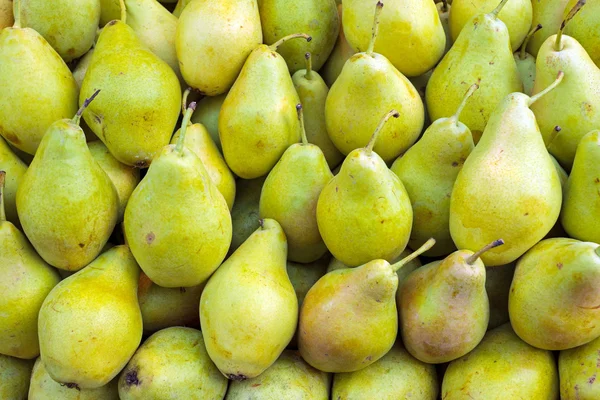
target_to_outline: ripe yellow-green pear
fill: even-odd
[[[598,356],[600,353],[600,337],[584,345],[571,349],[561,351],[558,360],[558,367],[560,379],[560,396],[561,400],[594,400],[600,398],[600,382],[596,382],[600,372],[600,366],[598,362]]]
[[[532,0],[532,26],[542,25],[541,30],[533,37],[532,37],[527,46],[527,51],[535,57],[537,56],[539,49],[546,39],[557,32],[563,20],[565,8],[569,0]]]
[[[33,361],[27,360],[23,360],[2,354],[0,354],[0,398],[5,399],[11,399],[19,400],[28,398],[27,395],[30,382],[30,377],[33,365]]]
[[[555,157],[551,155],[551,158],[559,176],[560,182],[561,182],[561,186],[564,191],[564,188],[568,180],[569,175],[568,174],[564,169],[558,162]]]
[[[573,22],[567,25],[564,30],[565,34],[570,36],[577,40],[583,47],[597,66],[600,68],[600,2],[592,0],[587,2],[587,5],[573,18]],[[570,0],[565,9],[570,10],[579,0]]]
[[[175,41],[175,45],[181,73],[187,84],[209,96],[213,96],[224,93],[232,86],[250,53],[263,42],[263,37],[257,0],[229,0],[211,1],[197,0],[191,2],[183,10],[178,20]]]
[[[535,246],[518,261],[509,296],[509,311],[511,323],[516,333],[525,341],[535,347],[550,350],[564,350],[582,345],[600,336],[600,326],[597,322],[600,317],[600,294],[597,289],[600,282],[600,246],[596,243],[580,241],[568,238],[554,238],[542,241]]]
[[[222,146],[221,146],[218,128],[218,119],[222,105],[225,100],[227,93],[216,96],[206,96],[197,102],[197,108],[191,119],[192,123],[201,123],[208,131],[213,141],[221,153],[222,151]]]
[[[27,165],[15,154],[2,137],[0,137],[0,171],[6,171],[4,194],[3,198],[5,210],[6,219],[16,225],[19,225],[16,204],[16,194],[19,183],[22,177],[25,173],[27,169]]]
[[[488,330],[493,329],[505,323],[509,322],[508,301],[509,292],[514,274],[516,263],[514,262],[502,266],[486,267],[486,277],[485,286],[489,301],[490,314],[489,319]]]
[[[398,71],[407,76],[418,76],[431,69],[440,59],[444,54],[446,43],[446,36],[434,2],[429,0],[386,0],[381,19],[380,36],[374,48],[369,44],[372,33],[372,25],[376,2],[383,6],[383,2],[375,0],[346,0],[342,2],[343,10],[343,24],[346,37],[351,46],[358,51],[365,51],[367,47],[388,59]]]
[[[262,187],[267,176],[262,177],[250,180],[240,179],[236,180],[236,200],[231,211],[232,225],[232,239],[230,248],[228,254],[232,254],[255,230],[259,228],[259,205]]]
[[[342,5],[338,3],[339,25],[339,32],[337,40],[334,47],[327,60],[320,70],[320,73],[329,87],[331,87],[339,75],[346,61],[356,52],[347,41],[343,30],[342,17]]]
[[[527,44],[535,34],[538,31],[543,27],[539,23],[537,26],[533,27],[523,42],[520,49],[514,53],[515,62],[523,85],[523,92],[531,97],[535,79],[536,65],[536,59],[530,54],[526,52]]]
[[[152,281],[161,286],[170,288],[195,286],[205,282],[221,263],[225,257],[231,242],[232,232],[231,217],[225,199],[211,180],[200,158],[184,144],[189,121],[196,104],[192,102],[184,115],[182,126],[177,144],[165,146],[152,163],[145,176],[132,194],[126,208],[124,218],[124,233],[132,252],[143,271]]]
[[[317,203],[317,221],[320,233],[328,249],[338,260],[351,267],[361,265],[376,259],[392,260],[404,250],[408,242],[412,228],[413,212],[407,192],[397,175],[390,171],[384,161],[373,149],[379,134],[388,119],[400,116],[396,110],[391,110],[382,118],[366,147],[353,150],[345,159],[338,174],[323,188]]]
[[[297,325],[298,311],[298,301],[286,270],[287,244],[285,234],[277,221],[270,219],[263,219],[259,227],[217,270],[210,278],[202,294],[200,304],[200,319],[208,353],[224,376],[232,380],[242,380],[257,377],[276,361],[293,337]]]
[[[13,10],[13,0],[0,0],[0,30],[13,25],[14,21]]]
[[[505,97],[491,116],[479,143],[468,157],[457,177],[451,197],[450,208],[450,231],[453,241],[459,249],[477,250],[500,236],[507,244],[487,251],[481,257],[487,267],[507,264],[517,259],[546,235],[558,220],[562,199],[562,190],[558,173],[546,149],[534,115],[530,107],[562,83],[564,75],[560,73],[553,83],[543,91],[532,97],[519,93],[513,93]],[[536,171],[536,179],[531,180],[531,171]]]
[[[491,400],[524,399],[557,400],[559,391],[559,379],[555,359],[551,352],[535,348],[522,341],[513,331],[510,324],[505,324],[487,333],[477,348],[470,353],[450,363],[443,377],[441,395],[444,400],[458,400],[481,399]]]
[[[424,121],[424,109],[422,101],[417,91],[410,81],[395,68],[386,57],[379,53],[374,52],[374,47],[379,38],[380,15],[384,12],[383,4],[379,1],[372,24],[373,32],[367,50],[350,57],[346,62],[338,78],[332,86],[326,99],[325,110],[326,127],[332,142],[345,155],[358,148],[365,146],[380,120],[382,110],[396,109],[399,113],[399,117],[389,122],[381,131],[374,150],[385,162],[390,162],[404,152],[416,141],[422,130]]]
[[[119,382],[119,395],[121,400],[157,400],[173,398],[196,400],[213,399],[223,399],[227,388],[227,380],[219,371],[209,357],[205,347],[203,334],[195,329],[183,327],[172,327],[158,331],[147,339],[138,349],[120,375]]]
[[[121,245],[112,248],[94,260],[89,266],[60,282],[45,299],[39,314],[39,327],[40,355],[49,375],[56,381],[66,384],[75,385],[82,389],[92,389],[106,385],[120,372],[137,349],[142,337],[142,318],[137,299],[139,268],[127,246]]]

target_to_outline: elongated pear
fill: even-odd
[[[338,37],[334,47],[325,63],[319,71],[324,80],[329,87],[331,87],[341,72],[346,61],[356,52],[347,41],[343,30],[342,17],[342,5],[338,3],[339,24],[340,24]]]
[[[586,6],[573,18],[573,22],[565,26],[564,33],[574,38],[581,44],[595,64],[600,68],[600,2],[591,0],[587,2]],[[579,0],[570,0],[567,6],[567,10],[571,9]]]
[[[598,362],[598,356],[600,353],[600,337],[584,345],[572,349],[560,351],[558,361],[558,365],[560,380],[560,396],[561,400],[592,400],[600,398],[600,387],[596,382],[597,378],[600,373],[600,366]]]
[[[347,155],[352,151],[365,145],[379,122],[381,110],[397,109],[401,117],[390,122],[384,127],[374,148],[384,161],[390,162],[410,147],[417,139],[423,127],[424,119],[424,110],[422,101],[417,91],[410,81],[396,69],[384,55],[374,52],[378,38],[380,16],[383,11],[383,4],[378,1],[374,18],[370,21],[374,29],[369,46],[364,52],[355,54],[346,61],[341,73],[331,88],[327,97],[325,108],[325,116],[327,131],[333,143],[342,153]],[[368,14],[372,15],[370,9]]]
[[[284,59],[277,52],[278,47],[287,40],[303,38],[310,41],[311,37],[304,34],[295,34],[285,37],[271,46],[261,45],[250,53],[239,75],[224,101],[219,116],[219,133],[224,156],[232,172],[244,179],[254,179],[267,174],[289,146],[300,141],[300,131],[295,107],[300,101],[295,89]]]
[[[509,34],[506,25],[497,16],[508,0],[503,0],[491,13],[475,15],[464,27],[451,48],[434,70],[426,89],[427,109],[432,120],[451,116],[458,107],[466,90],[474,82],[479,82],[480,89],[468,100],[461,115],[461,121],[471,130],[475,143],[478,142],[491,114],[508,94],[522,91],[523,87],[517,67],[511,50]]]
[[[60,282],[45,299],[39,314],[39,332],[41,359],[52,379],[65,384],[75,385],[82,389],[91,389],[103,386],[110,382],[126,364],[139,345],[142,335],[142,319],[137,297],[137,288],[139,276],[139,268],[128,247],[123,245],[114,247],[101,255],[86,268]]]
[[[0,398],[5,399],[27,399],[27,394],[29,386],[29,379],[33,365],[33,362],[29,360],[23,360],[5,355],[0,354]]]
[[[231,211],[232,225],[232,239],[230,248],[228,254],[232,254],[255,230],[259,228],[259,206],[262,187],[267,176],[250,180],[240,179],[236,180],[236,200]]]
[[[231,242],[232,231],[231,218],[225,199],[211,180],[200,158],[184,144],[190,117],[196,105],[192,102],[186,112],[177,144],[165,146],[153,162],[145,176],[130,197],[124,216],[124,232],[132,252],[145,274],[156,284],[166,287],[188,287],[198,285],[206,281],[222,262]]]
[[[27,169],[27,165],[15,154],[2,137],[0,137],[0,170],[6,172],[4,194],[3,198],[6,216],[6,219],[16,225],[19,225],[16,205],[16,194],[19,183],[22,177],[25,173]]]
[[[353,150],[345,159],[338,174],[323,188],[317,203],[317,221],[320,234],[330,252],[343,263],[351,267],[361,265],[376,259],[392,260],[404,250],[408,242],[412,226],[413,212],[407,192],[399,178],[387,166],[384,161],[373,149],[379,134],[385,124],[392,116],[396,118],[400,115],[396,110],[392,110],[383,117],[366,147]]]
[[[569,0],[545,0],[543,1],[532,1],[532,26],[535,26],[541,23],[542,27],[538,33],[533,37],[531,39],[527,45],[527,52],[536,57],[541,46],[547,38],[551,36],[557,32],[563,20],[566,6]]]
[[[519,50],[514,53],[515,62],[523,84],[523,92],[531,97],[535,79],[536,67],[536,59],[530,54],[526,52],[527,44],[536,33],[543,27],[539,24],[533,27],[523,42]]]
[[[452,117],[438,119],[425,131],[421,139],[404,154],[395,161],[391,169],[400,179],[404,185],[412,204],[413,212],[413,223],[409,246],[414,247],[422,243],[430,237],[436,238],[436,245],[424,255],[433,256],[439,256],[448,254],[456,249],[451,237],[449,228],[450,210],[450,198],[456,178],[468,156],[474,148],[473,139],[469,128],[459,121],[461,111],[469,97],[478,89],[478,84],[473,84],[466,94],[460,106]]]
[[[286,271],[287,242],[284,232],[277,221],[270,219],[263,219],[259,227],[217,270],[209,280],[202,294],[200,304],[200,320],[208,354],[222,373],[231,380],[243,380],[256,377],[262,373],[275,362],[292,338],[297,327],[298,307],[297,298]]]
[[[466,160],[457,178],[452,192],[450,206],[450,233],[457,248],[475,251],[501,236],[507,244],[487,251],[481,257],[487,267],[510,263],[518,258],[545,236],[557,221],[560,211],[562,199],[562,190],[559,176],[546,149],[533,113],[529,108],[561,84],[563,77],[562,72],[549,87],[531,98],[521,93],[512,93],[505,97],[491,116],[480,142]],[[536,171],[536,180],[531,180],[531,171]]]

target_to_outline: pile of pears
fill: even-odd
[[[361,399],[600,400],[600,0],[274,0],[0,0],[0,400],[90,399],[341,400]]]

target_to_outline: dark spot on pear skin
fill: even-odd
[[[65,386],[69,388],[69,389],[73,389],[73,388],[79,391],[81,390],[79,386],[75,383],[67,383],[62,385]]]
[[[80,243],[78,244],[80,248],[84,248],[85,246],[85,244],[84,243]]]
[[[556,264],[558,269],[561,270],[563,266],[563,264],[559,262],[559,263]]]
[[[453,167],[457,167],[458,166],[458,162],[453,162],[452,165]]]
[[[595,178],[594,182],[596,183],[600,183],[600,178]]]
[[[593,384],[595,382],[596,378],[596,374],[593,375],[593,376],[588,379],[588,383],[591,384]]]
[[[118,21],[116,20],[113,20],[109,22],[106,24],[109,26],[115,25]]]
[[[142,383],[141,382],[138,378],[137,374],[137,370],[133,369],[135,370],[128,371],[126,374],[125,379],[126,384],[131,386],[132,385],[138,386]]]
[[[262,385],[260,383],[256,383],[251,385],[253,387],[258,387]]]
[[[151,232],[146,235],[146,242],[151,245],[155,238],[155,234],[152,232]]]
[[[234,381],[243,381],[247,379],[247,376],[246,376],[242,374],[226,374],[227,378]]]

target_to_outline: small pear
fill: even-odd
[[[16,194],[19,183],[22,177],[25,173],[27,169],[27,165],[14,153],[1,136],[0,138],[0,170],[6,172],[6,176],[4,194],[4,204],[6,216],[6,219],[16,225],[19,225],[18,216],[16,206]]]
[[[530,54],[526,52],[527,45],[530,40],[535,34],[538,31],[543,27],[540,23],[537,26],[533,27],[523,42],[520,49],[516,52],[514,54],[515,61],[523,84],[523,92],[531,97],[535,78],[536,66],[534,57]]]
[[[97,257],[108,240],[117,221],[118,213],[118,194],[111,180],[92,156],[86,144],[85,136],[79,125],[81,114],[99,92],[97,90],[92,97],[87,99],[73,119],[61,119],[52,124],[42,141],[32,163],[20,181],[16,199],[19,218],[25,233],[35,249],[44,260],[57,268],[75,271],[81,269]]]
[[[532,37],[527,46],[527,52],[536,57],[538,53],[539,49],[546,39],[556,33],[560,27],[564,17],[565,8],[569,0],[545,0],[541,1],[532,1],[532,26],[542,25],[542,27],[538,33]]]
[[[560,396],[561,400],[594,400],[600,398],[600,386],[597,380],[600,373],[600,366],[598,362],[598,357],[600,353],[600,337],[588,343],[575,348],[561,351],[558,360],[558,367],[560,379]]]
[[[176,145],[165,146],[152,163],[145,176],[130,197],[124,216],[124,232],[132,252],[146,275],[155,283],[164,287],[186,287],[195,286],[205,282],[221,263],[225,257],[231,241],[232,233],[231,217],[225,199],[212,182],[200,158],[184,144],[189,121],[196,104],[192,101],[184,116],[179,139]]]
[[[209,96],[215,96],[226,92],[233,84],[241,70],[244,62],[251,52],[263,42],[258,5],[256,0],[230,0],[210,1],[198,0],[190,2],[182,11],[178,21],[175,39],[175,45],[181,73],[187,84]]]
[[[392,110],[383,117],[366,147],[353,150],[345,159],[338,174],[323,188],[317,203],[317,221],[320,233],[329,251],[343,263],[351,267],[361,265],[376,259],[392,260],[400,254],[407,245],[412,226],[413,212],[407,192],[399,178],[389,170],[383,159],[372,149],[388,118],[400,116],[396,110]]]
[[[456,112],[452,117],[439,119],[427,128],[420,140],[393,163],[391,169],[400,179],[404,185],[411,201],[414,215],[409,246],[417,246],[432,236],[436,241],[436,246],[429,251],[425,256],[440,256],[449,254],[456,249],[451,237],[449,228],[450,210],[450,198],[455,180],[465,161],[474,147],[473,139],[469,128],[459,121],[460,114],[470,96],[480,87],[474,83],[468,90]]]
[[[600,336],[600,326],[597,322],[600,317],[600,293],[597,288],[600,283],[600,246],[596,243],[580,241],[568,238],[554,238],[541,241],[529,251],[518,261],[509,296],[509,313],[512,326],[521,339],[538,348],[550,350],[564,350],[582,345]]]
[[[506,245],[492,249],[481,256],[484,263],[487,267],[512,263],[546,235],[558,219],[562,200],[562,191],[559,176],[544,145],[534,114],[529,107],[545,97],[561,84],[564,75],[560,73],[554,82],[543,91],[532,97],[519,93],[512,93],[504,98],[492,114],[479,143],[468,157],[458,175],[452,192],[450,206],[450,233],[457,248],[475,251],[499,236],[506,240]],[[536,180],[531,180],[531,171],[536,171]]]
[[[142,318],[137,299],[137,288],[139,276],[139,268],[127,246],[116,246],[96,258],[89,266],[60,282],[45,299],[39,314],[39,332],[41,359],[50,375],[55,381],[85,389],[97,388],[108,384],[121,370],[129,360],[137,348],[142,338]]]
[[[200,304],[200,319],[208,353],[219,369],[230,380],[243,380],[256,377],[262,373],[275,362],[292,338],[297,327],[298,307],[297,298],[286,271],[287,243],[284,232],[277,221],[270,219],[261,220],[261,225],[217,270],[210,278],[202,294]]]
[[[281,355],[270,367],[257,377],[243,381],[232,381],[225,400],[272,399],[328,400],[331,381],[331,375],[313,368],[305,362],[297,351],[286,350]]]
[[[564,190],[564,199],[562,207],[561,219],[562,225],[571,238],[593,242],[600,243],[600,226],[595,221],[600,221],[600,130],[595,130],[585,135],[579,143],[571,172]]]
[[[564,33],[572,37],[578,41],[586,51],[597,66],[600,68],[600,2],[592,0],[588,2],[586,7],[573,18],[573,22],[565,26]],[[571,9],[579,0],[570,0],[567,6],[567,10]]]
[[[13,25],[14,24],[13,7],[13,0],[0,0],[0,30]]]
[[[119,395],[121,400],[158,400],[172,398],[195,400],[214,399],[223,399],[227,390],[227,379],[221,375],[219,371],[209,357],[205,347],[203,334],[195,329],[183,327],[170,327],[157,332],[148,338],[138,349],[122,372],[119,379]]]
[[[28,397],[29,382],[33,364],[33,362],[29,360],[23,360],[2,354],[0,354],[0,398],[4,399],[17,400],[27,399]]]
[[[201,123],[208,131],[213,141],[220,152],[222,152],[222,148],[219,135],[218,124],[218,119],[222,105],[225,100],[227,93],[216,96],[206,96],[197,102],[197,108],[191,119],[192,123]]]
[[[559,379],[555,361],[551,352],[535,348],[522,341],[513,331],[510,324],[505,324],[487,333],[481,343],[470,353],[450,363],[443,377],[441,396],[444,400],[462,400],[477,399],[496,400],[517,399],[558,400]]]
[[[339,25],[339,32],[337,40],[334,47],[327,60],[320,70],[321,75],[328,86],[331,87],[341,72],[344,65],[349,58],[356,52],[347,41],[343,32],[342,15],[342,5],[338,3]]]
[[[259,228],[259,204],[262,189],[266,176],[250,180],[242,179],[238,179],[236,183],[236,200],[231,211],[232,225],[232,239],[230,248],[228,254],[232,254],[242,243],[246,241],[251,234]]]
[[[489,309],[490,307],[488,330],[493,329],[505,323],[509,322],[508,301],[510,288],[514,274],[516,263],[513,262],[505,265],[492,267],[486,267],[486,278],[485,285],[486,291],[489,301]]]

